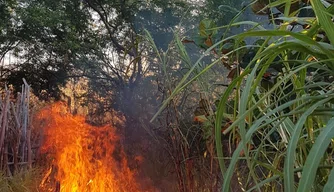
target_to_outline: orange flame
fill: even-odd
[[[134,192],[139,191],[139,184],[135,181],[134,172],[130,170],[119,140],[114,128],[110,126],[96,127],[90,125],[86,123],[84,117],[80,116],[74,116],[67,112],[65,104],[57,103],[40,111],[37,117],[37,121],[43,122],[45,140],[41,150],[42,153],[46,153],[51,162],[52,166],[45,177],[51,177],[51,171],[58,184],[53,186],[53,190],[65,192],[121,192],[129,191]],[[46,185],[45,178],[41,185],[42,187]]]

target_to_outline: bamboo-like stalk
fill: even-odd
[[[22,123],[21,146],[21,156],[22,154],[21,162],[24,162],[25,160],[25,156],[26,140],[26,130],[27,128],[26,123],[27,123],[25,118],[26,114],[25,106],[26,90],[24,84],[22,86],[21,104]]]
[[[17,94],[17,100],[11,100],[12,92],[6,87],[0,98],[0,169],[9,176],[11,176],[16,173],[23,167],[27,167],[30,169],[32,166],[33,160],[33,156],[31,138],[32,131],[31,130],[29,114],[30,87],[24,78],[23,81],[22,92]],[[10,172],[13,170],[14,167],[14,173]]]
[[[31,135],[31,126],[29,126],[29,110],[30,92],[30,87],[24,78],[23,79],[23,80],[25,88],[25,92],[26,96],[25,101],[26,101],[24,107],[24,127],[26,131],[26,135],[27,149],[27,154],[28,168],[32,168],[32,158],[31,141],[30,143]]]
[[[1,144],[0,145],[0,168],[3,168],[3,164],[4,160],[3,157],[4,159],[3,152],[3,148]],[[1,96],[0,99],[0,110],[3,111],[2,108],[3,110],[3,102]],[[1,111],[0,116],[0,127],[2,123],[2,121],[3,114]],[[2,134],[2,128],[1,126],[0,128],[0,138]]]
[[[28,168],[31,169],[32,167],[32,156],[31,143],[31,139],[30,141],[31,137],[31,130],[29,125],[27,132],[27,154]]]
[[[0,142],[0,146],[2,150],[4,147],[4,143],[6,134],[7,120],[7,113],[9,105],[10,91],[6,90],[5,100],[3,108],[1,115],[1,129]]]
[[[19,119],[17,115],[18,115],[16,111],[16,107],[12,101],[11,103],[11,108],[12,116],[14,117],[14,121],[16,126],[13,131],[15,131],[15,133],[17,137],[15,139],[14,137],[14,142],[12,147],[13,155],[14,173],[18,172],[18,165],[19,163],[18,158],[20,139],[20,123]]]
[[[5,142],[4,147],[4,151],[3,156],[4,154],[4,168],[2,168],[6,171],[5,172],[8,176],[12,176],[12,174],[8,165],[8,142]]]
[[[8,163],[8,144],[9,143],[5,142],[5,138],[8,133],[8,113],[10,97],[10,92],[6,87],[5,97],[5,101],[4,101],[2,110],[1,115],[2,119],[1,126],[1,132],[0,143],[3,159],[3,170],[8,174],[6,175],[11,175],[10,171],[8,168],[7,161]]]

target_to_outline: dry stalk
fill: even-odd
[[[32,154],[31,135],[31,130],[29,114],[30,87],[27,83],[25,79],[23,79],[22,92],[17,94],[17,99],[15,100],[11,99],[12,92],[6,88],[0,100],[0,166],[3,172],[10,176],[13,174],[10,170],[14,170],[14,174],[18,171],[20,167],[26,167],[31,168],[33,160]],[[7,162],[10,158],[13,162]],[[9,166],[13,166],[12,168]]]

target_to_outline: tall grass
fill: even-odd
[[[13,176],[9,177],[4,174],[0,173],[0,191],[3,192],[34,192],[39,191],[39,185],[42,179],[41,176],[41,170],[34,168],[35,169],[26,170],[19,172]]]
[[[208,65],[199,72],[194,73],[204,56],[230,39],[240,42],[248,38],[261,37],[266,38],[254,57],[241,74],[234,78],[226,89],[221,95],[215,118],[215,132],[216,152],[223,178],[222,191],[230,191],[232,178],[236,170],[245,173],[240,179],[242,188],[248,191],[256,190],[261,191],[333,191],[334,187],[333,151],[334,125],[334,84],[333,80],[334,72],[334,26],[332,20],[334,6],[325,7],[320,0],[311,0],[311,5],[315,13],[315,18],[301,18],[289,16],[291,1],[281,0],[267,5],[271,7],[286,4],[284,17],[280,18],[284,23],[273,30],[268,30],[252,21],[235,22],[221,28],[229,28],[237,25],[248,24],[256,27],[246,32],[222,39],[207,49],[203,55],[194,64],[165,101],[153,120],[162,111],[175,96],[209,70],[213,66],[220,62],[220,58]],[[231,157],[223,151],[222,140],[222,127],[227,126],[222,123],[227,113],[227,103],[230,101],[234,102],[234,110],[232,114],[232,123],[223,131],[224,135],[231,134],[238,135],[241,139]],[[275,65],[280,65],[281,69],[273,84],[267,88],[263,86],[263,76]],[[307,22],[310,27],[296,31],[289,31],[287,27],[292,18],[299,23]],[[250,46],[239,46],[224,56],[231,56]],[[318,32],[325,33],[328,39],[317,40]],[[280,139],[276,140],[270,139],[274,133],[279,134]],[[253,149],[255,136],[261,141]],[[184,47],[179,42],[180,52],[186,52]]]

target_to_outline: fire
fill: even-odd
[[[110,126],[96,127],[90,125],[85,122],[85,118],[81,116],[74,116],[67,112],[65,104],[57,103],[40,111],[36,120],[43,123],[45,139],[41,149],[42,153],[47,154],[48,160],[51,165],[49,170],[46,173],[40,187],[45,190],[45,185],[51,185],[53,189],[49,189],[53,191],[72,192],[125,192],[129,191],[133,192],[140,191],[139,184],[136,182],[134,172],[129,169],[127,160],[121,146],[119,137],[116,133],[114,128]],[[52,185],[51,179],[57,180]]]

